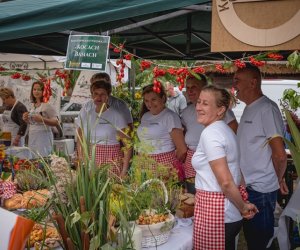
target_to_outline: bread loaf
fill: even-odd
[[[15,210],[21,208],[22,206],[23,197],[22,194],[16,194],[9,199],[4,200],[4,208],[8,209],[9,210]]]
[[[185,193],[180,196],[181,203],[179,207],[176,212],[177,217],[182,218],[188,218],[193,216],[194,214],[194,207],[195,199],[193,194],[187,193]]]

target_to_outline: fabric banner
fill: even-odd
[[[35,222],[33,221],[17,215],[4,209],[0,208],[0,232],[1,230],[0,239],[1,249],[15,250],[24,249],[28,238],[31,231],[33,227]]]

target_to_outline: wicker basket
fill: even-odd
[[[171,231],[174,226],[175,222],[175,218],[170,212],[169,215],[166,221],[153,224],[149,225],[138,225],[142,230],[142,247],[154,247],[165,243],[168,241],[170,234]],[[168,195],[167,190],[163,182],[157,179],[151,179],[142,184],[142,185],[140,189],[145,187],[152,183],[159,183],[162,187],[164,193],[165,205],[168,201]]]

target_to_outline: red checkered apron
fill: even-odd
[[[195,152],[194,150],[188,149],[186,157],[184,164],[185,177],[188,178],[192,178],[196,176],[196,173],[192,165],[191,161],[193,156]]]
[[[171,168],[169,169],[175,168],[177,171],[179,179],[182,180],[184,179],[184,173],[183,164],[176,158],[175,151],[169,151],[171,152],[167,152],[158,154],[152,154],[145,156],[150,158],[150,160],[143,164],[141,162],[140,167],[145,169],[149,169],[154,173],[156,173],[156,171],[158,163],[162,165],[167,168]],[[151,159],[153,160],[155,161],[151,161]]]
[[[194,221],[193,240],[193,244],[194,250],[225,250],[225,234],[224,209],[225,197],[223,193],[217,192],[210,192],[197,189],[195,200]]]
[[[0,198],[2,197],[3,199],[7,199],[11,198],[15,193],[16,195],[16,184],[14,182],[8,181],[0,181]]]
[[[110,171],[118,176],[120,176],[120,175],[122,171],[122,164],[123,154],[121,150],[121,148],[119,144],[113,145],[103,145],[97,144],[96,146],[95,153],[95,157],[96,165],[100,166],[102,164],[111,164]]]

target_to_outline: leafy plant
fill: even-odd
[[[291,89],[287,89],[283,92],[283,96],[281,100],[281,105],[286,108],[289,109],[291,109],[295,111],[299,108],[300,108],[300,94],[298,91]],[[298,88],[300,88],[300,81],[298,84]]]
[[[19,187],[21,191],[35,190],[46,188],[50,185],[49,184],[41,170],[34,166],[31,167],[17,172],[16,176],[17,182]]]
[[[114,87],[112,92],[113,96],[117,97],[121,99],[127,103],[133,117],[134,122],[135,121],[139,119],[139,114],[141,103],[141,96],[140,91],[135,91],[135,94],[132,93],[134,92],[130,92],[128,88],[123,84],[116,87]]]
[[[171,212],[174,213],[179,203],[179,196],[181,192],[181,188],[178,184],[178,180],[177,171],[161,164],[158,164],[156,161],[145,154],[140,154],[133,157],[129,175],[127,179],[121,184],[114,185],[112,189],[112,193],[110,197],[111,210],[117,221],[121,219],[121,216],[125,216],[128,221],[136,221],[141,214],[146,210],[154,210],[158,213],[162,214]],[[153,164],[155,165],[155,169],[146,167]]]
[[[295,51],[291,54],[289,55],[287,59],[288,61],[287,66],[292,68],[296,70],[297,71],[299,71],[300,69],[300,55],[299,51],[295,50],[297,51]]]
[[[298,176],[300,176],[300,132],[292,118],[291,114],[289,110],[284,110],[285,116],[286,117],[290,132],[293,140],[291,141],[290,141],[285,138],[284,139],[290,150],[294,163]]]

